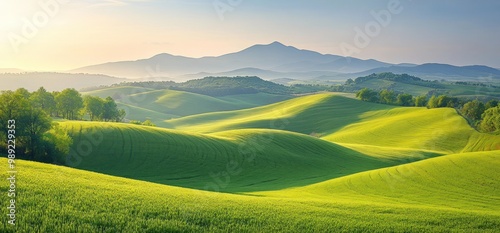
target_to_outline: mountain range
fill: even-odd
[[[437,64],[433,63],[419,65],[406,63],[398,64],[392,64],[372,59],[364,60],[356,58],[329,54],[323,54],[313,51],[300,49],[277,42],[267,44],[254,45],[238,52],[217,56],[194,58],[161,53],[150,58],[133,61],[119,61],[93,65],[79,68],[69,71],[73,73],[86,73],[101,74],[132,79],[167,79],[180,81],[209,76],[258,76],[268,80],[285,78],[299,80],[341,80],[363,76],[373,73],[387,72],[400,73],[406,73],[426,79],[475,80],[479,78],[485,79],[500,79],[500,70],[485,66],[456,66],[445,64]]]
[[[360,72],[371,69],[390,66],[391,64],[373,60],[365,60],[328,54],[323,54],[312,51],[298,49],[294,47],[284,45],[278,42],[274,42],[266,45],[255,45],[241,51],[220,56],[212,57],[193,58],[181,56],[176,56],[164,53],[156,55],[150,58],[133,61],[127,61],[113,62],[89,66],[71,70],[71,72],[84,73],[97,73],[120,77],[131,78],[163,77],[178,78],[183,78],[181,76],[211,73],[236,72],[242,69],[248,69],[244,73],[250,75],[255,75],[251,69],[262,70],[268,75],[274,72],[278,72],[285,76],[289,73],[304,73],[298,77],[307,77],[312,72],[324,72],[347,73]],[[276,73],[270,76],[275,77]]]
[[[349,78],[353,79],[374,73],[389,72],[400,74],[405,73],[429,80],[470,81],[489,82],[498,82],[500,78],[500,69],[480,65],[462,66],[455,66],[447,64],[428,63],[419,65],[407,63],[393,64],[370,59],[366,60],[329,54],[323,54],[313,51],[300,49],[277,42],[267,44],[254,45],[238,52],[217,56],[194,58],[161,53],[150,58],[131,61],[125,61],[111,62],[83,67],[63,72],[53,73],[28,72],[17,69],[0,69],[0,86],[4,89],[25,87],[31,90],[43,85],[53,90],[59,90],[65,87],[79,88],[103,85],[108,85],[125,81],[157,81],[164,80],[183,81],[203,78],[209,76],[256,76],[283,84],[302,83],[342,83]]]

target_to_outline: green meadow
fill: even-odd
[[[5,232],[499,232],[500,225],[500,135],[480,133],[474,129],[452,108],[429,109],[418,107],[401,107],[359,101],[346,94],[332,93],[292,96],[259,93],[254,94],[214,97],[179,91],[129,87],[115,87],[85,93],[103,97],[112,96],[120,106],[127,106],[127,118],[134,120],[151,119],[158,127],[145,126],[123,123],[76,121],[58,121],[59,126],[73,138],[68,167],[17,160],[17,223],[14,227],[7,224],[7,216],[3,215],[0,231]],[[0,195],[0,202],[8,203],[8,195]],[[6,194],[8,188],[3,181],[1,191]],[[6,167],[7,159],[1,158],[0,163]],[[4,181],[9,174],[0,174]]]

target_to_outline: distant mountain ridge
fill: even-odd
[[[251,68],[281,72],[310,72],[314,71],[337,72],[359,72],[371,69],[393,65],[371,59],[367,60],[328,54],[322,54],[314,51],[298,49],[292,46],[287,46],[278,42],[274,42],[266,45],[254,45],[238,52],[212,57],[193,58],[181,56],[177,56],[165,53],[159,54],[147,59],[142,59],[134,61],[125,61],[113,62],[88,66],[72,70],[70,72],[87,73],[97,73],[120,77],[133,78],[160,77],[176,77],[181,75],[201,73],[201,72],[218,73],[247,68]]]
[[[260,44],[254,45],[240,51],[219,56],[210,56],[199,58],[172,55],[167,53],[158,54],[150,58],[133,61],[119,61],[93,65],[72,70],[69,72],[101,74],[119,77],[129,78],[173,80],[181,81],[208,76],[258,76],[267,80],[280,79],[290,79],[311,81],[342,80],[364,76],[374,73],[389,72],[401,74],[405,73],[426,79],[467,80],[476,82],[478,78],[491,79],[500,79],[500,70],[493,68],[479,65],[463,66],[456,66],[445,64],[429,63],[420,65],[408,63],[392,64],[371,59],[366,60],[329,54],[322,54],[311,50],[299,49],[276,41],[269,44]]]
[[[479,65],[461,66],[455,66],[447,64],[430,63],[414,66],[394,66],[377,68],[357,73],[350,74],[350,76],[355,77],[365,76],[374,73],[390,72],[400,74],[405,73],[429,80],[443,79],[452,80],[469,80],[473,79],[476,81],[481,81],[478,79],[483,79],[482,81],[488,81],[489,79],[500,80],[500,70],[486,66]]]
[[[35,81],[28,78],[34,75],[18,69],[0,69],[0,84],[6,89],[44,84],[60,90],[63,83],[70,83],[70,87],[80,88],[92,86],[107,85],[124,81],[161,81],[170,80],[179,82],[211,76],[225,76],[229,77],[242,76],[257,76],[267,80],[278,80],[282,84],[296,83],[325,84],[341,83],[350,78],[354,79],[376,73],[391,72],[397,74],[408,74],[428,80],[437,80],[487,82],[495,82],[500,81],[500,70],[495,68],[481,65],[457,66],[437,63],[415,64],[408,63],[392,64],[371,59],[364,60],[356,58],[321,53],[285,45],[279,42],[275,42],[268,44],[260,44],[254,45],[240,51],[219,56],[210,56],[195,58],[161,53],[146,59],[141,59],[133,61],[124,61],[110,62],[83,67],[67,71],[69,73],[83,75],[86,79],[74,79],[78,76],[57,74],[58,77],[38,75]],[[91,75],[101,75],[100,78]],[[14,79],[14,74],[18,74]]]
[[[25,88],[30,91],[34,91],[43,86],[45,88],[50,91],[59,91],[68,88],[80,89],[85,87],[107,85],[115,84],[123,82],[128,80],[99,74],[74,74],[51,72],[23,72],[21,73],[6,73],[0,74],[0,90],[14,90],[20,88]]]

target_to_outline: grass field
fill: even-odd
[[[177,129],[185,131],[191,131],[207,133],[238,129],[253,128],[276,128],[311,135],[324,135],[335,131],[349,124],[354,123],[360,120],[362,115],[373,111],[391,109],[395,107],[391,106],[364,102],[350,98],[335,94],[317,94],[315,95],[304,96],[281,102],[256,108],[233,111],[210,113],[195,115],[166,121]]]
[[[446,156],[412,164],[361,173],[301,188],[265,193],[223,194],[175,187],[121,178],[56,166],[23,161],[19,162],[19,195],[17,199],[19,212],[17,232],[155,232],[178,231],[188,232],[211,231],[267,232],[276,231],[301,232],[329,232],[333,231],[356,232],[421,232],[452,231],[475,232],[495,232],[500,226],[498,187],[499,181],[498,163],[500,154],[496,152]],[[2,232],[15,232],[3,220]],[[6,202],[6,195],[1,195],[2,204]],[[1,158],[0,163],[7,164],[6,159]],[[1,174],[2,179],[6,179],[6,174]]]
[[[465,209],[474,212],[489,212],[493,214],[500,214],[500,196],[498,192],[500,171],[496,168],[500,165],[500,151],[492,152],[476,152],[448,155],[407,164],[364,172],[327,181],[304,187],[272,192],[263,192],[263,196],[308,197],[322,199],[329,199],[360,200],[369,199],[368,203],[373,202],[397,205],[408,204],[432,208]]]
[[[123,86],[125,87],[113,87],[82,93],[85,95],[91,95],[103,98],[110,96],[114,98],[120,108],[126,109],[127,114],[126,118],[129,120],[138,120],[143,121],[149,119],[159,126],[167,127],[170,125],[162,121],[174,118],[196,114],[241,109],[255,107],[285,100],[291,98],[291,96],[262,93],[238,95],[234,95],[219,97],[212,97],[188,92],[171,90],[156,90],[148,88]]]
[[[89,141],[84,145],[77,144],[71,152],[82,157],[82,161],[76,168],[113,175],[179,186],[201,189],[216,182],[219,191],[234,192],[265,190],[273,190],[309,184],[362,171],[399,164],[405,161],[378,159],[332,143],[309,136],[285,131],[273,130],[249,129],[223,132],[207,135],[117,123],[61,122],[61,126],[67,129],[76,141]],[[421,152],[423,158],[436,156],[436,154]],[[226,175],[231,172],[238,175]],[[90,151],[86,146],[91,145]],[[99,136],[96,132],[103,132]],[[291,168],[294,172],[290,173]]]
[[[238,110],[198,114],[165,121],[164,125],[173,129],[104,122],[62,121],[58,123],[75,139],[70,154],[72,168],[18,160],[18,232],[327,232],[498,232],[500,225],[500,135],[479,133],[470,127],[465,120],[452,109],[405,108],[364,102],[336,94],[325,93],[300,97],[268,105]],[[162,98],[171,99],[178,93],[144,90],[138,94],[153,99],[150,103],[169,106],[170,102],[162,102]],[[14,232],[4,216],[1,232]],[[219,101],[245,101],[245,96],[233,96]],[[148,106],[134,106],[148,115]],[[7,195],[0,195],[1,203],[7,203]],[[4,181],[0,190],[5,193],[8,189]],[[7,165],[6,159],[1,158],[0,163]],[[8,174],[1,174],[0,178],[5,180]],[[158,120],[165,116],[155,115]]]

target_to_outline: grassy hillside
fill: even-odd
[[[335,198],[348,201],[357,200],[364,200],[368,202],[384,203],[397,206],[406,205],[415,205],[432,208],[445,208],[475,212],[485,211],[495,214],[500,214],[500,196],[499,192],[500,182],[500,151],[493,151],[489,152],[477,152],[448,155],[403,165],[359,173],[304,187],[268,193],[265,195],[295,197],[310,197],[322,200]]]
[[[340,130],[322,138],[326,140],[344,143],[352,143],[364,145],[387,146],[402,148],[408,148],[438,150],[444,153],[456,153],[461,151],[467,143],[470,136],[474,131],[461,116],[456,113],[454,109],[448,108],[433,109],[419,108],[407,108],[403,107],[375,113],[367,113],[365,118],[360,122],[347,126]]]
[[[126,86],[119,86],[117,87],[112,87],[94,90],[92,91],[82,92],[83,95],[88,95],[97,96],[103,98],[105,98],[109,96],[113,97],[116,101],[122,101],[127,102],[126,100],[130,95],[134,95],[134,94],[152,91],[155,89],[142,87]]]
[[[279,191],[280,195],[289,197],[278,197],[272,193],[264,194],[236,195],[201,191],[156,184],[105,175],[63,167],[18,160],[17,197],[17,225],[13,227],[6,224],[7,215],[3,215],[0,231],[5,232],[197,232],[205,231],[216,232],[236,231],[241,232],[344,232],[443,232],[450,231],[473,232],[493,232],[500,228],[497,188],[499,184],[497,169],[499,156],[495,154],[472,154],[465,156],[443,157],[410,165],[415,169],[409,175],[401,174],[403,182],[390,183],[391,175],[399,175],[398,171],[408,165],[350,176],[295,190]],[[0,195],[0,202],[7,203],[7,195]],[[5,193],[8,187],[1,185],[0,190]],[[2,172],[0,178],[5,181],[7,174]],[[6,158],[0,158],[1,164],[7,164]],[[470,173],[463,173],[464,169],[472,169]]]
[[[389,89],[400,92],[410,94],[415,96],[426,95],[430,91],[435,90],[433,88],[422,86],[415,85],[393,81],[381,79],[371,79],[373,80],[368,80],[364,82],[350,86],[354,90],[359,90],[365,88],[376,90]]]
[[[196,114],[211,112],[223,111],[250,108],[282,101],[290,98],[292,96],[262,93],[235,95],[231,95],[220,97],[215,97],[187,92],[171,90],[155,90],[150,88],[126,86],[121,86],[117,87],[112,87],[82,93],[85,95],[93,95],[103,98],[110,96],[115,99],[119,107],[125,109],[127,113],[126,119],[143,121],[149,119],[160,126],[168,127],[170,125],[162,121],[174,118]]]
[[[74,141],[68,159],[70,168],[17,160],[17,191],[18,225],[13,229],[3,216],[0,232],[61,232],[338,232],[494,232],[500,229],[500,135],[484,134],[473,130],[455,110],[446,108],[436,109],[397,107],[365,102],[330,93],[304,96],[269,105],[247,109],[200,114],[166,121],[160,121],[174,115],[156,110],[188,111],[189,101],[200,102],[190,107],[201,111],[207,105],[222,106],[224,102],[236,105],[264,104],[270,99],[278,100],[281,96],[258,94],[249,99],[245,96],[229,96],[218,98],[176,91],[123,88],[118,92],[136,92],[121,99],[137,101],[135,105],[124,103],[119,104],[133,110],[131,116],[154,118],[172,129],[105,122],[59,121],[59,125],[71,135]],[[0,185],[0,192],[8,192],[7,183]],[[98,95],[112,94],[112,90],[92,93]],[[9,202],[7,195],[0,195],[1,203]],[[0,179],[6,180],[8,173],[2,173]],[[0,163],[7,165],[6,158],[0,158]]]
[[[222,132],[210,135],[204,135],[151,127],[114,123],[60,122],[61,126],[70,132],[75,141],[71,156],[78,155],[82,161],[75,167],[82,169],[114,175],[172,185],[201,189],[207,188],[235,192],[261,190],[272,190],[309,184],[362,171],[399,164],[405,161],[377,159],[332,143],[309,136],[284,131],[252,129]],[[423,153],[425,157],[437,156],[432,153]]]
[[[366,154],[374,155],[381,151],[391,153],[385,157],[394,157],[402,154],[425,151],[443,154],[496,149],[500,147],[500,136],[479,133],[470,127],[466,120],[453,109],[449,108],[432,109],[411,107],[398,107],[365,102],[333,94],[319,94],[306,96],[266,106],[236,111],[202,114],[165,121],[180,130],[206,133],[237,129],[252,128],[276,128],[311,135],[329,141],[337,143]],[[366,146],[371,146],[369,150]]]
[[[173,115],[159,112],[138,106],[127,104],[119,103],[118,101],[117,105],[119,109],[124,109],[126,113],[126,120],[142,120],[140,121],[151,120],[156,125],[160,127],[172,127],[171,125],[165,122],[165,119],[170,119],[178,117],[177,115]]]
[[[322,137],[326,140],[341,143],[357,144],[362,147],[369,145],[386,147],[407,148],[436,151],[444,154],[457,153],[464,151],[474,151],[491,150],[500,147],[500,136],[479,133],[470,127],[464,118],[457,114],[455,110],[450,108],[431,109],[421,108],[396,108],[390,110],[377,112],[376,114],[368,113],[366,118],[357,123],[349,125],[342,129],[332,134]]]
[[[275,128],[307,134],[318,135],[322,135],[333,132],[349,124],[359,121],[361,116],[368,112],[395,108],[391,106],[364,102],[336,94],[332,94],[326,93],[299,97],[289,100],[265,106],[249,109],[234,111],[202,114],[166,121],[178,129],[188,131],[202,132],[207,133],[227,130],[249,128]]]

